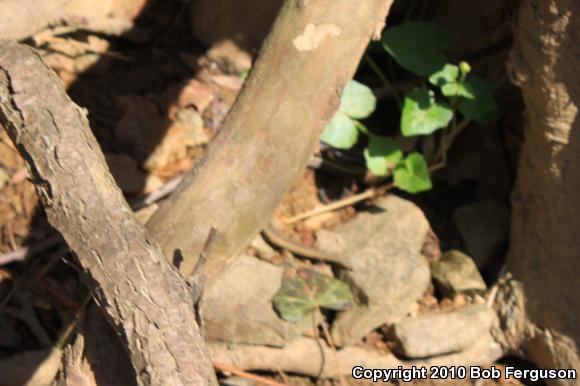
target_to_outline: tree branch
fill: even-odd
[[[61,232],[69,245],[76,253],[94,290],[95,299],[127,347],[139,385],[218,385],[196,323],[190,290],[185,282],[166,261],[159,246],[136,220],[109,172],[99,146],[91,132],[84,112],[69,99],[55,74],[45,66],[40,57],[27,47],[12,43],[0,44],[0,124],[4,126],[27,163],[50,222]]]
[[[168,257],[179,249],[184,259],[179,269],[186,277],[190,275],[201,252],[203,241],[212,226],[220,233],[205,266],[208,286],[218,276],[252,237],[266,225],[283,196],[303,170],[317,143],[322,130],[333,115],[339,103],[342,88],[351,78],[370,39],[379,34],[393,0],[287,0],[284,5],[239,97],[199,166],[187,175],[178,189],[158,210],[147,225],[152,234],[156,237]]]

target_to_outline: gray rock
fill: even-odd
[[[203,119],[199,113],[192,107],[187,107],[177,111],[175,119],[176,118],[177,123],[183,128],[183,140],[186,146],[197,146],[205,144],[210,141],[211,137],[204,129],[204,124]]]
[[[417,317],[408,317],[395,324],[392,334],[397,344],[394,351],[409,358],[421,358],[458,352],[470,348],[475,342],[488,335],[496,316],[492,309],[484,305],[470,305],[448,313],[427,314]]]
[[[220,385],[223,386],[256,386],[257,384],[258,383],[254,380],[249,379],[236,376],[232,376],[220,381]]]
[[[436,261],[431,264],[431,273],[436,286],[443,296],[451,298],[460,292],[473,293],[486,291],[487,287],[474,261],[467,255],[457,250],[450,250],[445,252],[440,260]]]
[[[248,255],[242,255],[224,272],[204,295],[204,301],[203,316],[206,339],[234,343],[256,344],[279,347],[311,326],[312,322],[308,317],[303,323],[293,324],[281,320],[275,312],[272,305],[272,299],[280,287],[283,273],[283,269]]]
[[[359,303],[338,316],[332,327],[332,336],[335,344],[342,346],[352,344],[374,329],[385,323],[394,323],[404,316],[413,304],[424,294],[430,283],[430,273],[428,264],[421,254],[421,249],[429,228],[429,224],[420,209],[412,203],[390,194],[378,202],[376,208],[371,212],[358,214],[356,218],[334,231],[342,240],[326,235],[318,239],[318,246],[323,250],[336,251],[336,245],[343,245],[341,255],[353,269],[349,271],[343,271],[341,275],[354,289]],[[325,245],[324,240],[329,241],[331,245]]]
[[[255,249],[257,253],[259,258],[271,262],[279,255],[278,252],[273,249],[264,239],[260,233],[250,242],[250,247]]]

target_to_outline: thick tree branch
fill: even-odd
[[[178,269],[188,277],[195,265],[210,227],[215,227],[219,234],[205,267],[209,285],[243,247],[270,219],[283,195],[303,170],[318,141],[322,129],[336,111],[343,86],[351,78],[370,39],[381,31],[392,0],[287,0],[262,48],[260,55],[240,96],[198,168],[189,174],[175,193],[157,212],[149,222],[148,228],[159,241],[165,253],[170,257],[178,250],[185,259]]]
[[[158,245],[134,218],[131,211],[108,171],[104,158],[96,141],[89,128],[85,113],[70,100],[54,74],[32,50],[14,43],[0,44],[0,124],[4,126],[27,162],[50,222],[61,232],[72,249],[76,252],[90,282],[94,284],[95,297],[127,348],[140,385],[216,385],[215,377],[195,320],[191,292],[181,277],[166,261]]]

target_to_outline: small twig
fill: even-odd
[[[57,342],[55,343],[54,347],[61,348],[63,347],[74,330],[78,325],[83,317],[85,313],[86,308],[93,298],[91,293],[85,299],[80,307],[73,320],[64,329],[58,338]]]
[[[213,362],[213,366],[216,370],[233,374],[243,378],[255,381],[268,386],[287,386],[287,385],[256,375],[228,365],[217,362]]]
[[[361,193],[339,200],[327,205],[321,206],[286,219],[281,220],[284,224],[289,225],[309,218],[318,215],[346,207],[368,199],[374,198],[386,193],[396,187],[394,183],[391,183],[378,188],[372,187]],[[433,172],[447,165],[443,162],[430,166],[428,170],[429,172]]]
[[[4,254],[0,254],[0,266],[8,263],[15,262],[23,261],[27,258],[52,247],[62,242],[62,237],[59,235],[55,236],[52,236],[41,241],[35,244],[29,246],[25,246]]]
[[[339,364],[337,351],[328,328],[327,322],[326,322],[318,304],[316,304],[316,308],[315,313],[320,319],[320,323],[325,339],[331,350],[333,354],[336,363],[338,367],[338,362]],[[339,374],[338,376],[341,386],[348,386],[348,382],[343,374]]]
[[[289,218],[281,220],[283,223],[289,225],[309,218],[318,215],[346,207],[377,196],[385,193],[396,186],[392,183],[379,188],[370,188],[363,192],[334,202],[333,203],[310,210]]]
[[[137,199],[130,200],[129,204],[133,210],[138,210],[151,205],[156,202],[166,197],[172,193],[177,187],[184,177],[185,176],[181,175],[172,179],[158,189],[144,196],[136,198]]]
[[[198,260],[194,268],[192,276],[196,276],[201,270],[205,264],[211,248],[217,237],[217,228],[211,227]]]

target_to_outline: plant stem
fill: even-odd
[[[399,108],[401,108],[402,103],[400,98],[396,90],[386,76],[382,71],[376,62],[372,58],[369,54],[365,54],[364,57],[369,66],[381,81],[385,87],[391,90]]]
[[[338,363],[338,357],[336,349],[330,333],[328,327],[327,323],[322,313],[318,304],[316,304],[316,308],[315,313],[319,317],[322,330],[326,341],[333,353],[334,358],[337,368],[339,368]],[[348,383],[343,373],[338,375],[341,386],[348,386]]]

